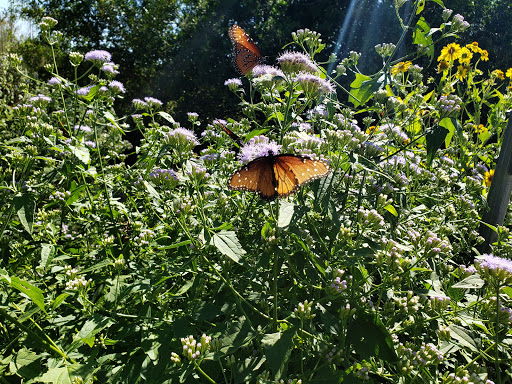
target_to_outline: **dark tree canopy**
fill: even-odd
[[[32,0],[24,3],[23,15],[37,22],[44,16],[51,16],[60,21],[56,28],[63,33],[67,42],[63,50],[78,50],[84,52],[94,49],[105,49],[112,53],[114,62],[120,65],[119,79],[127,88],[124,109],[130,112],[130,102],[134,97],[153,96],[167,102],[178,120],[183,120],[186,112],[198,112],[203,119],[222,118],[235,115],[238,111],[237,100],[223,85],[226,79],[237,76],[230,63],[231,46],[227,33],[230,24],[237,23],[251,35],[272,65],[283,46],[291,41],[291,33],[300,28],[307,28],[321,33],[327,48],[320,60],[327,60],[329,54],[336,51],[341,59],[351,50],[364,53],[358,67],[364,72],[370,74],[379,70],[382,64],[373,46],[380,43],[396,43],[402,33],[391,0],[376,1],[372,0],[300,0],[291,2],[283,0],[264,1],[250,0],[241,1],[227,0],[112,0],[108,1]],[[463,15],[472,24],[472,28],[462,36],[463,42],[479,41],[481,47],[488,50],[491,58],[490,67],[505,70],[512,65],[512,30],[509,26],[512,10],[508,0],[445,0],[445,6]],[[428,1],[426,11],[433,28],[441,24],[441,6]],[[410,33],[398,53],[405,54],[413,49]],[[29,57],[31,50],[40,50],[34,42],[28,42],[22,50]],[[404,20],[409,16],[411,4],[407,3],[400,9],[400,15]],[[421,62],[428,70],[433,71],[436,63]],[[38,61],[43,61],[44,55],[38,55]]]

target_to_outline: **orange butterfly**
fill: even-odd
[[[289,154],[285,154],[275,155],[269,154],[269,156],[260,157],[248,163],[233,175],[228,183],[228,187],[232,190],[244,190],[258,193],[259,197],[265,200],[270,201],[274,200],[279,197],[286,197],[298,191],[300,187],[307,183],[325,176],[330,173],[330,169],[328,165],[322,161],[312,159],[308,157]]]
[[[242,28],[235,24],[229,28],[229,36],[233,46],[232,61],[235,68],[239,74],[245,75],[249,73],[255,66],[264,62],[264,58],[260,54],[259,50],[252,39]]]

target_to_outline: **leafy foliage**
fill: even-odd
[[[375,75],[363,75],[357,68],[362,54],[350,53],[330,74],[318,62],[326,47],[318,33],[305,28],[292,34],[292,44],[301,51],[279,56],[280,68],[264,66],[227,86],[239,102],[242,118],[211,122],[192,112],[182,126],[154,95],[132,100],[135,115],[119,117],[114,102],[125,95],[124,85],[115,78],[119,69],[104,49],[67,55],[74,77],[63,77],[55,63],[48,67],[51,78],[14,107],[0,125],[1,181],[0,337],[2,348],[0,371],[7,379],[40,382],[127,382],[131,383],[254,382],[357,382],[434,383],[509,381],[512,262],[506,258],[512,248],[509,234],[510,216],[499,230],[499,242],[492,245],[493,255],[480,255],[478,228],[491,176],[512,101],[509,71],[484,73],[477,67],[487,54],[480,45],[445,46],[438,57],[439,73],[435,79],[426,79],[420,66],[411,64],[430,55],[421,47],[414,56],[392,61],[398,48],[390,43],[377,48],[383,64]],[[332,174],[305,186],[288,199],[266,203],[248,192],[230,192],[225,184],[254,146],[263,144],[329,161]],[[468,29],[462,18],[449,17],[438,26],[434,43]],[[54,18],[43,18],[42,34],[55,56],[61,43]],[[125,139],[128,118],[144,138],[135,149]],[[427,17],[415,28],[414,17],[399,21],[424,35],[415,42],[428,41]],[[338,84],[349,73],[358,74],[350,92]],[[244,139],[242,149],[223,131],[223,125]],[[20,68],[20,58],[13,54],[6,59],[13,68]],[[422,1],[415,3],[413,15],[423,16]],[[124,162],[130,150],[137,159],[132,165]],[[200,140],[193,131],[202,131]]]

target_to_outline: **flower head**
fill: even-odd
[[[459,44],[455,43],[450,43],[442,49],[440,56],[438,57],[438,61],[441,61],[446,60],[444,61],[452,62],[456,60],[460,57],[461,53],[461,48]]]
[[[484,182],[487,187],[490,187],[494,176],[495,170],[493,169],[490,170],[484,173]]]
[[[471,50],[466,47],[462,47],[461,50],[460,55],[458,59],[460,64],[467,65],[469,65],[471,60],[473,56]]]
[[[268,65],[261,64],[254,67],[252,73],[253,77],[259,77],[267,75],[273,77],[284,77],[284,73],[276,67]]]
[[[456,78],[461,81],[463,81],[467,76],[470,70],[470,66],[468,65],[459,65],[457,68]]]
[[[123,84],[121,82],[114,80],[109,83],[109,88],[119,93],[125,93],[126,91]]]
[[[282,146],[277,144],[275,141],[270,141],[267,137],[263,136],[255,136],[248,141],[241,149],[239,156],[240,160],[245,163],[253,160],[257,158],[271,155],[275,155],[279,154]]]
[[[111,54],[108,52],[104,50],[94,50],[85,54],[85,60],[95,62],[93,63],[101,64],[112,61],[111,60]]]
[[[404,62],[400,62],[391,68],[391,74],[394,75],[401,72],[403,73],[407,72],[408,68],[412,65],[412,62],[411,61],[408,61]]]
[[[60,78],[56,77],[52,77],[48,82],[48,84],[54,86],[52,85],[57,85],[62,84],[62,80]]]
[[[512,78],[512,68],[508,68],[505,74],[505,76],[508,78]]]
[[[486,277],[495,278],[501,281],[509,284],[512,280],[512,260],[506,259],[489,254],[483,254],[481,259],[475,260],[475,265],[476,269]]]
[[[473,42],[467,45],[465,46],[473,52],[475,53],[479,53],[483,50],[479,47],[478,42]]]
[[[133,99],[132,102],[133,106],[137,109],[145,109],[147,107],[147,103],[144,101],[140,99]]]
[[[438,73],[444,72],[450,68],[450,64],[449,62],[445,60],[441,60],[438,65],[437,70]]]
[[[306,72],[313,73],[317,72],[317,68],[315,64],[310,57],[302,53],[296,52],[285,52],[279,56],[277,60],[280,65],[283,72],[287,73]]]
[[[180,127],[171,130],[164,136],[164,140],[171,145],[178,146],[183,146],[189,149],[193,148],[195,146],[199,145],[199,142],[193,132],[187,129]]]
[[[502,70],[498,69],[495,70],[491,72],[491,76],[495,77],[501,80],[504,80],[505,76],[504,72]]]
[[[310,73],[300,73],[294,80],[301,86],[305,93],[311,96],[317,96],[321,94],[328,93],[334,93],[335,89],[332,84],[328,81]]]
[[[162,106],[163,104],[160,100],[152,97],[145,97],[144,100],[149,107],[152,108],[157,108]]]
[[[225,86],[229,86],[228,87],[232,92],[237,91],[242,85],[242,81],[238,78],[233,78],[226,80],[224,83]]]
[[[114,75],[120,74],[119,73],[119,72],[116,65],[112,63],[105,63],[101,68],[102,71],[109,74]]]

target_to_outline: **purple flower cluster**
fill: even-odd
[[[297,75],[295,81],[301,86],[305,93],[311,96],[315,96],[327,93],[331,93],[335,92],[335,88],[330,82],[315,75],[310,73],[305,72]]]
[[[512,283],[512,260],[506,259],[489,254],[483,254],[481,259],[475,259],[475,266],[478,271],[486,277],[490,278],[494,278],[500,281],[508,284]]]
[[[443,111],[447,113],[460,110],[460,105],[462,101],[458,96],[454,95],[450,95],[446,96],[444,95],[439,98],[439,108]]]
[[[178,127],[168,132],[164,137],[164,140],[170,144],[174,144],[178,145],[183,144],[188,147],[192,147],[200,144],[193,132],[187,129],[180,127]]]
[[[118,93],[125,93],[126,91],[124,86],[121,82],[114,80],[108,84],[109,88],[113,90]]]
[[[94,62],[100,64],[106,63],[111,61],[111,54],[108,52],[104,50],[94,50],[85,54],[85,60]]]
[[[267,137],[263,136],[256,136],[251,138],[247,144],[242,147],[239,156],[240,160],[245,163],[253,160],[257,158],[272,155],[278,155],[282,147],[282,146],[277,144],[275,141],[270,141]]]
[[[389,137],[397,141],[402,144],[407,144],[410,140],[409,138],[399,127],[392,124],[383,124],[383,125],[379,127],[379,131],[385,134]]]
[[[239,89],[242,85],[242,81],[238,78],[230,78],[232,79],[227,79],[224,83],[225,86],[229,86],[228,87],[231,91],[235,91]]]
[[[62,84],[62,80],[60,78],[56,77],[53,77],[48,81],[48,85],[55,86],[53,85],[58,85]]]
[[[117,67],[114,63],[104,63],[102,67],[101,68],[102,71],[106,73],[114,76],[120,73],[118,72]]]
[[[276,67],[268,65],[258,65],[253,68],[252,73],[253,77],[259,77],[267,75],[271,77],[284,77],[284,73]]]
[[[289,52],[285,52],[278,57],[277,60],[280,65],[283,72],[287,73],[291,73],[304,72],[313,73],[317,72],[317,68],[315,64],[310,57],[302,53],[296,52],[291,52],[287,51]]]
[[[30,98],[29,101],[35,105],[37,106],[46,105],[51,102],[52,99],[49,97],[42,94],[37,94],[39,95]]]

